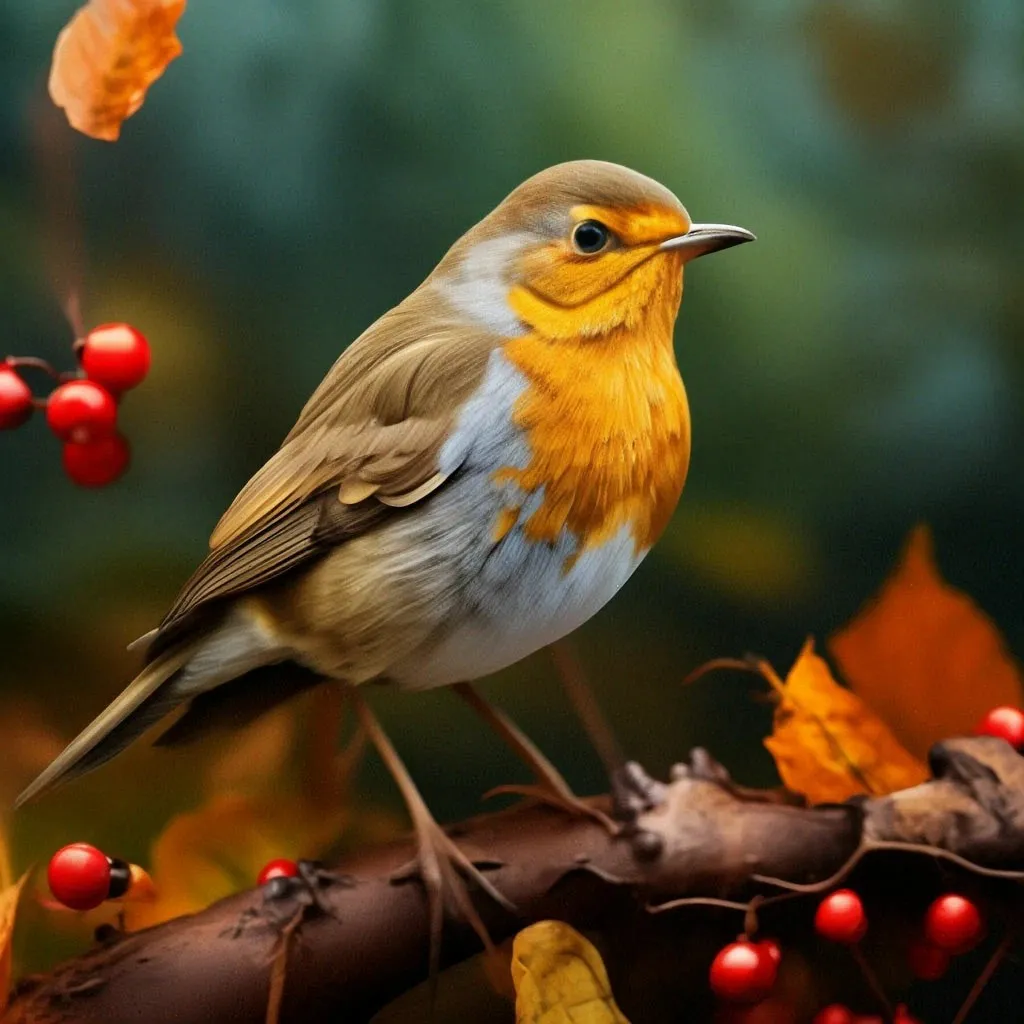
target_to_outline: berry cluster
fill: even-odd
[[[924,980],[936,980],[945,973],[952,957],[972,950],[984,938],[985,928],[981,912],[973,901],[963,895],[948,893],[934,899],[923,916],[920,935],[912,942],[908,951],[908,964],[915,977]],[[782,953],[779,943],[770,939],[754,941],[744,936],[722,948],[714,958],[709,973],[710,987],[716,996],[727,1003],[752,1005],[767,999],[775,986]],[[860,896],[851,888],[832,891],[822,899],[815,911],[814,930],[822,938],[842,945],[857,946],[868,932],[868,917]],[[859,1015],[843,1004],[834,1004],[821,1009],[814,1019],[814,1024],[883,1024],[882,1017]],[[892,1024],[918,1024],[905,1006],[898,1006],[891,1016]],[[870,971],[859,953],[862,970]]]
[[[26,423],[35,408],[43,408],[48,426],[63,443],[63,466],[69,477],[80,486],[97,487],[112,483],[125,471],[130,457],[128,442],[117,430],[118,402],[122,393],[139,385],[148,373],[151,356],[147,339],[138,331],[126,323],[108,323],[95,328],[75,345],[84,375],[60,375],[41,359],[9,357],[0,364],[0,429],[14,429]],[[46,400],[36,398],[18,370],[26,368],[42,369],[59,382]]]

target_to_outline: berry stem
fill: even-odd
[[[978,976],[951,1024],[963,1024],[971,1010],[1013,944],[1017,936],[1017,928],[1013,925],[1008,926],[1003,938]]]
[[[886,1016],[891,1018],[894,1012],[892,1004],[864,954],[863,950],[859,943],[849,946],[851,953],[871,991],[886,1012]]]
[[[827,878],[815,883],[797,883],[776,877],[757,874],[751,875],[751,880],[757,883],[774,886],[790,893],[817,893],[827,891],[842,883],[865,856],[880,851],[913,853],[952,863],[978,876],[1019,881],[1024,880],[1024,871],[987,868],[941,847],[932,847],[922,844],[899,841],[875,840],[865,840],[839,869]],[[777,901],[777,896],[765,900],[765,905]]]
[[[59,382],[63,377],[49,362],[41,358],[36,357],[24,356],[20,357],[10,356],[5,361],[8,366],[15,368],[30,368],[37,369],[45,373],[53,379]]]

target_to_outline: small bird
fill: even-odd
[[[529,178],[456,242],[420,287],[369,327],[336,361],[275,453],[238,494],[214,530],[209,551],[157,629],[143,638],[146,665],[132,683],[27,787],[18,804],[106,762],[172,710],[188,707],[158,742],[181,743],[224,723],[243,723],[315,682],[340,682],[404,795],[417,834],[420,868],[435,916],[446,895],[471,915],[460,880],[468,875],[499,900],[501,896],[437,824],[358,688],[382,680],[411,691],[451,685],[525,758],[553,797],[574,799],[560,775],[509,720],[468,685],[560,639],[594,615],[629,578],[669,522],[684,486],[690,455],[690,415],[672,343],[687,261],[755,238],[749,231],[730,225],[695,224],[670,190],[630,168],[585,159],[554,166]]]

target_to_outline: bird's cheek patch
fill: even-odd
[[[638,266],[652,255],[652,247],[613,250],[593,256],[580,256],[561,243],[553,243],[527,255],[523,263],[523,280],[527,288],[539,298],[551,304],[564,308],[577,307],[597,298],[618,284]]]

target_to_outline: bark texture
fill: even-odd
[[[635,812],[631,828],[616,838],[596,822],[543,807],[521,807],[472,819],[450,830],[519,910],[512,916],[481,896],[476,902],[496,942],[534,920],[555,916],[581,928],[608,929],[646,914],[646,907],[689,896],[747,900],[761,892],[769,901],[784,891],[765,877],[803,885],[843,875],[845,865],[893,844],[917,844],[916,856],[968,861],[995,875],[1024,867],[1024,759],[1000,739],[974,738],[949,740],[932,749],[933,780],[907,791],[838,806],[798,807],[772,793],[741,790],[705,752],[697,750],[662,783],[650,780],[635,765],[624,791]],[[412,858],[413,847],[399,844],[362,853],[334,867],[316,886],[317,901],[299,886],[268,902],[265,891],[251,889],[199,912],[129,936],[118,936],[45,975],[23,980],[4,1018],[4,1023],[79,1022],[170,1024],[265,1021],[274,960],[289,933],[281,1022],[361,1022],[427,975],[428,922],[423,891],[416,879],[393,877]],[[445,930],[443,962],[451,964],[476,952],[480,946],[468,929],[453,921]],[[607,810],[609,797],[594,800]]]

